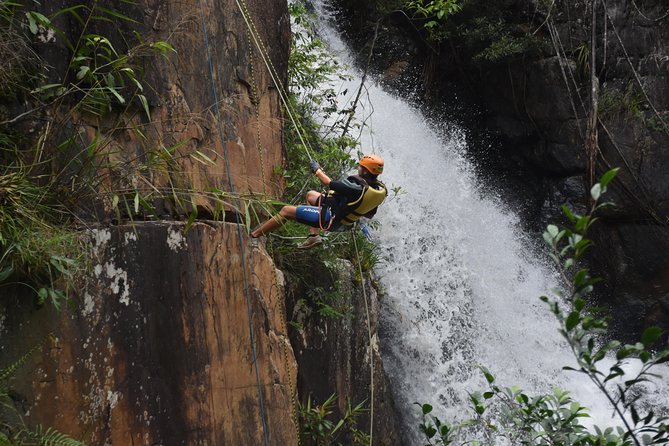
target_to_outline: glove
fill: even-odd
[[[315,174],[317,170],[321,168],[318,162],[317,161],[312,159],[309,165],[312,172],[313,173]]]

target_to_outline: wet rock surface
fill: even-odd
[[[370,417],[373,415],[373,444],[386,445],[402,445],[399,429],[399,422],[379,351],[378,328],[379,308],[381,295],[377,292],[370,277],[365,273],[365,295],[360,281],[356,277],[354,264],[341,259],[336,266],[336,273],[333,278],[328,270],[321,270],[318,261],[312,256],[313,287],[336,288],[336,295],[328,302],[342,313],[328,316],[318,311],[318,305],[308,297],[301,301],[295,297],[310,296],[308,290],[296,288],[294,283],[286,288],[290,289],[287,305],[293,321],[298,323],[300,328],[290,333],[299,369],[298,388],[303,405],[310,398],[313,404],[321,404],[333,394],[337,394],[337,407],[340,418],[350,404],[353,408],[361,402],[368,411],[356,419],[358,430],[370,434]]]
[[[159,222],[92,229],[95,249],[89,278],[73,294],[72,308],[56,313],[48,306],[36,312],[27,296],[2,297],[2,358],[18,358],[36,345],[42,345],[22,368],[22,378],[13,383],[17,402],[27,423],[54,427],[92,445],[169,444],[262,444],[265,431],[271,444],[297,444],[297,428],[292,415],[297,367],[287,335],[284,314],[283,277],[262,248],[252,248],[246,236],[240,242],[235,225],[220,223],[195,223],[185,234],[183,222]],[[248,281],[249,301],[245,293],[245,274]]]

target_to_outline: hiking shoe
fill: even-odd
[[[321,236],[319,235],[309,235],[305,241],[297,246],[297,249],[304,249],[302,250],[310,249],[321,244],[322,244],[323,240]]]

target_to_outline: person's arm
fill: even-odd
[[[324,186],[328,187],[331,181],[331,180],[324,172],[316,160],[311,159],[309,164],[311,169],[314,174]]]
[[[324,172],[321,168],[318,168],[314,174],[324,186],[328,187],[330,184],[331,180]]]

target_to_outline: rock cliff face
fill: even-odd
[[[377,70],[391,87],[414,73],[422,73],[423,80],[431,86],[431,102],[445,102],[455,116],[469,108],[479,110],[467,123],[474,128],[471,148],[474,156],[494,171],[494,182],[505,182],[500,176],[513,179],[513,194],[527,197],[522,201],[528,216],[542,224],[559,219],[558,206],[566,202],[584,210],[588,187],[588,168],[584,140],[590,106],[589,57],[591,20],[589,9],[591,2],[556,1],[548,15],[539,1],[505,0],[491,7],[475,0],[466,3],[482,6],[465,16],[452,16],[451,38],[432,51],[401,14],[381,15],[373,2],[338,1],[344,14],[356,12],[348,28],[354,40],[367,43],[372,33],[366,24],[383,17],[375,58]],[[599,3],[596,20],[597,72],[599,87],[599,151],[595,168],[595,177],[614,166],[622,169],[607,198],[617,205],[591,233],[597,245],[592,252],[593,267],[606,279],[607,287],[601,297],[612,307],[621,330],[633,334],[654,323],[669,328],[669,261],[666,256],[669,231],[668,183],[669,153],[666,149],[669,138],[669,90],[667,65],[669,28],[666,7],[661,1],[635,2],[613,0]],[[492,61],[476,57],[476,53],[495,41],[500,47],[517,37],[516,45],[526,44],[518,37],[529,34],[536,39],[534,48]],[[490,141],[478,142],[479,125],[496,138],[495,153],[489,153]],[[404,78],[395,71],[403,65]],[[511,44],[504,51],[517,51]]]
[[[290,333],[298,365],[298,391],[303,401],[310,397],[314,402],[321,403],[334,394],[338,396],[337,405],[340,413],[344,414],[348,405],[355,406],[363,402],[368,412],[356,420],[358,429],[366,433],[372,432],[373,444],[390,445],[402,444],[398,428],[400,424],[396,414],[391,390],[387,381],[380,355],[378,338],[379,296],[370,278],[365,275],[365,286],[356,277],[354,266],[342,259],[337,265],[333,281],[339,284],[337,307],[344,309],[344,316],[331,315],[325,317],[314,310],[313,305],[295,298],[308,295],[307,290],[296,287],[294,283],[289,286],[287,306],[292,320],[298,323],[301,328]],[[332,287],[336,283],[330,283],[330,272],[316,268],[312,269],[313,286]],[[315,256],[309,256],[310,262],[315,266],[320,264]],[[373,426],[369,423],[373,414]]]
[[[76,133],[77,148],[72,148],[58,164],[59,169],[72,164],[70,156],[86,165],[79,150],[84,147],[94,147],[96,158],[93,175],[102,178],[94,184],[103,192],[127,189],[156,190],[161,192],[160,197],[153,197],[158,215],[171,217],[188,213],[193,201],[205,213],[212,213],[211,189],[230,191],[231,184],[236,193],[278,196],[282,191],[282,179],[273,173],[283,165],[281,105],[278,92],[241,12],[243,2],[228,0],[192,0],[173,2],[162,0],[142,0],[135,3],[119,2],[108,7],[132,20],[115,20],[115,24],[91,20],[85,32],[108,36],[117,52],[130,54],[147,52],[133,36],[136,31],[143,42],[166,41],[175,48],[164,57],[134,57],[137,73],[142,73],[151,116],[149,122],[138,99],[125,106],[118,105],[101,121],[99,117],[77,112],[66,114],[63,130],[48,135],[55,146]],[[257,29],[255,36],[263,47],[263,53],[279,75],[277,81],[281,87],[285,87],[290,41],[290,23],[286,1],[272,1],[265,4],[248,4],[247,16]],[[48,75],[65,73],[72,55],[64,40],[57,38],[37,45],[36,52],[52,67]],[[65,12],[57,16],[53,23],[68,36],[79,36],[83,31],[81,23]],[[109,204],[98,199],[92,207],[78,203],[82,215],[112,215]],[[54,1],[45,3],[40,12],[50,16],[70,5],[66,2]],[[21,128],[28,133],[43,128],[40,119],[21,121]],[[100,140],[100,134],[108,134],[111,128],[114,134]],[[175,202],[178,195],[187,205]]]
[[[377,429],[386,431],[374,443],[393,444],[393,414],[377,349],[369,346],[369,337],[358,288],[349,287],[347,299],[356,302],[352,318],[332,324],[314,315],[304,325],[308,333],[318,333],[316,341],[295,335],[303,360],[299,369],[287,335],[283,277],[261,246],[252,245],[244,229],[230,223],[199,220],[189,227],[180,220],[195,204],[201,218],[213,212],[212,189],[252,196],[281,196],[283,183],[274,172],[284,164],[280,98],[235,0],[144,0],[105,5],[134,20],[96,23],[86,31],[112,36],[114,47],[124,48],[123,32],[137,30],[145,41],[166,40],[176,49],[167,59],[142,60],[152,121],[148,123],[139,104],[115,108],[104,119],[76,111],[56,119],[52,116],[22,119],[16,126],[27,135],[45,134],[46,145],[74,137],[80,149],[55,151],[52,167],[73,184],[84,171],[69,168],[80,161],[83,147],[94,151],[94,196],[80,196],[73,204],[94,243],[89,264],[76,290],[69,290],[73,305],[59,313],[48,306],[35,309],[31,293],[24,288],[3,288],[0,298],[0,370],[34,349],[12,384],[12,399],[18,413],[29,426],[53,427],[93,445],[165,444],[214,445],[298,444],[297,400],[337,393],[341,402],[367,399],[370,378],[374,380]],[[249,4],[249,12],[281,84],[285,84],[290,35],[286,1]],[[65,72],[72,53],[59,38],[39,43],[35,51],[53,68],[49,73]],[[135,223],[124,223],[131,209],[113,209],[112,194],[123,200],[146,191],[156,212],[135,217]],[[66,35],[77,36],[82,32],[80,21],[63,13],[53,20]],[[332,358],[324,372],[301,353],[307,344],[314,357]],[[68,5],[60,0],[39,5],[41,13],[49,16]],[[22,114],[24,103],[0,104],[0,113]],[[56,134],[49,133],[48,119],[65,121]],[[371,297],[372,339],[375,346],[375,294]],[[224,199],[226,211],[239,210],[239,204],[229,196]],[[148,161],[157,156],[167,159],[158,168]],[[366,371],[373,360],[377,373],[371,378]],[[226,221],[235,221],[233,212],[227,212]]]
[[[89,277],[75,293],[76,308],[56,314],[45,309],[35,313],[26,297],[4,300],[3,357],[17,358],[44,339],[45,348],[34,354],[25,368],[31,379],[22,378],[14,388],[27,423],[54,427],[92,445],[169,444],[262,444],[265,431],[271,444],[297,444],[297,427],[293,415],[297,368],[286,330],[282,276],[262,248],[249,249],[248,238],[239,239],[235,224],[197,222],[184,234],[184,223],[155,222],[91,230],[95,245]],[[246,297],[244,273],[250,286]]]

